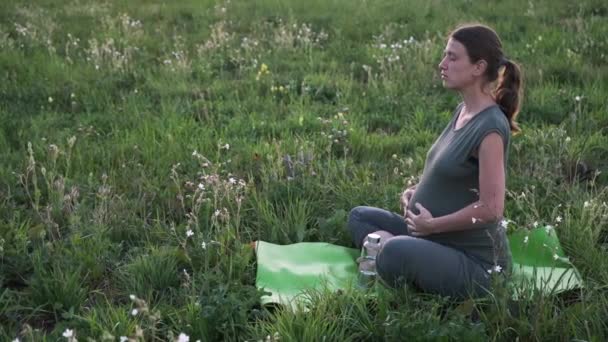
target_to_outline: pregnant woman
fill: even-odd
[[[385,283],[394,287],[410,284],[422,291],[455,297],[484,296],[490,288],[492,272],[508,277],[511,267],[511,256],[503,220],[506,174],[510,136],[520,131],[515,120],[519,112],[522,95],[520,67],[505,56],[500,39],[494,30],[484,25],[462,25],[449,34],[443,57],[438,67],[444,87],[458,92],[463,99],[453,111],[451,120],[427,153],[423,172],[419,183],[405,190],[400,199],[404,209],[403,216],[380,208],[360,206],[351,209],[347,225],[356,246],[361,248],[364,239],[370,232],[381,235],[381,250],[376,260],[377,273]]]

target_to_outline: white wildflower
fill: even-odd
[[[204,185],[201,183],[198,184],[198,189],[200,189],[202,191],[206,190],[205,189]]]
[[[66,329],[63,333],[63,337],[70,338],[71,338],[75,335],[74,334],[72,329]]]
[[[229,183],[234,185],[235,183],[236,185],[237,181],[234,177],[230,177],[229,179]]]
[[[529,240],[529,236],[525,236],[524,239],[524,244],[527,244]]]
[[[128,341],[128,337],[124,336],[120,336],[120,342],[124,342]]]
[[[587,208],[590,204],[590,202],[589,201],[585,201],[584,203],[584,207]]]
[[[556,218],[556,222],[560,223],[562,221],[562,217],[561,216],[557,216]]]
[[[265,341],[267,342],[274,341],[278,341],[280,336],[278,332],[275,332],[273,336],[269,335],[267,335]],[[323,340],[325,340],[324,338]]]
[[[571,141],[571,139],[568,135],[565,139],[566,144],[567,143]]]
[[[575,96],[575,100],[576,102],[580,102],[583,98],[583,96]]]
[[[502,267],[499,265],[495,265],[493,269],[493,271],[498,273],[502,271]]]
[[[503,229],[507,229],[508,227],[509,221],[505,219],[501,220],[501,223],[500,223]]]
[[[221,214],[220,210],[218,209],[217,208],[214,212],[214,216],[217,217]]]
[[[194,235],[194,233],[190,228],[186,233],[187,237],[190,237]]]
[[[48,98],[48,102],[50,103],[54,103],[52,102],[54,101],[52,97],[49,96]]]
[[[131,300],[135,300],[136,298],[137,297],[133,294],[129,295],[129,297]]]
[[[207,245],[206,242],[203,241],[201,244],[202,249],[206,249]]]
[[[533,223],[533,227],[536,228],[538,225],[538,221],[534,221]]]
[[[138,309],[134,309],[131,311],[131,315],[133,316],[135,316],[139,313]]]
[[[178,337],[178,342],[189,342],[189,336],[184,333],[180,333]]]
[[[556,260],[560,257],[555,253],[553,256],[553,259]]]

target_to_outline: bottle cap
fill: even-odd
[[[381,236],[377,234],[373,233],[371,233],[367,235],[367,241],[371,242],[372,243],[379,243],[381,239]]]

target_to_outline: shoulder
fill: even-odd
[[[481,124],[480,130],[480,134],[484,136],[492,132],[498,133],[508,142],[511,135],[510,123],[505,113],[497,106],[488,111],[484,117]]]
[[[506,114],[501,110],[499,106],[495,106],[489,109],[484,117],[484,121],[486,125],[493,125],[498,126],[509,127],[509,121]]]

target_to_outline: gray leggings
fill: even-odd
[[[376,260],[377,273],[387,285],[394,287],[402,286],[406,284],[413,285],[421,291],[459,298],[484,296],[490,287],[491,279],[487,271],[487,267],[472,259],[461,251],[426,239],[410,236],[403,216],[379,208],[363,206],[359,206],[352,209],[349,216],[347,225],[357,248],[361,248],[364,238],[370,233],[380,230],[386,231],[396,236],[386,241]]]

